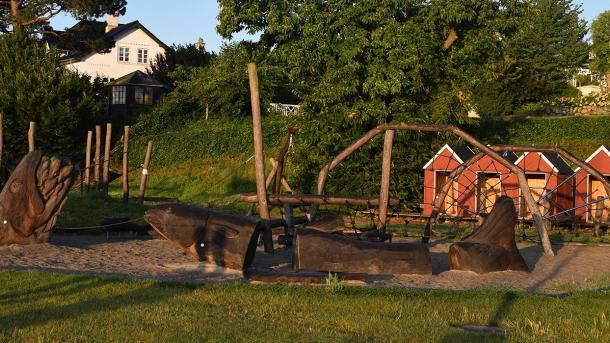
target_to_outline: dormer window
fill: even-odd
[[[148,62],[148,49],[138,49],[137,58],[137,62],[140,64],[147,64]]]
[[[119,47],[118,52],[118,60],[122,62],[128,62],[129,60],[129,48],[127,47]]]

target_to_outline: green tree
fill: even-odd
[[[50,20],[61,13],[66,13],[79,20],[89,21],[107,14],[123,15],[126,11],[127,0],[0,0],[0,33],[8,33],[18,29],[26,29],[30,32],[57,36],[58,38],[80,45],[84,44],[95,51],[105,51],[113,47],[113,42],[109,40],[99,36],[99,31],[93,30],[91,25],[82,25],[73,30],[61,33],[54,31],[50,25]]]
[[[295,143],[295,181],[303,191],[312,192],[317,170],[355,139],[377,124],[394,121],[438,123],[459,123],[463,121],[470,106],[469,92],[475,84],[485,82],[493,76],[493,69],[488,66],[502,58],[502,37],[510,35],[514,27],[510,20],[514,14],[510,1],[475,0],[339,1],[285,1],[219,0],[221,6],[219,32],[226,37],[243,30],[252,33],[261,32],[260,44],[268,49],[270,56],[285,66],[291,81],[299,86],[294,88],[303,104],[304,114],[294,118],[301,129]],[[414,207],[419,198],[419,180],[421,167],[441,142],[436,135],[402,134],[397,137],[394,169],[393,192]],[[376,141],[351,157],[342,167],[334,171],[327,190],[336,193],[345,192],[378,193],[380,141]]]
[[[70,156],[80,154],[85,131],[90,128],[94,117],[102,112],[106,103],[100,99],[100,89],[92,87],[89,77],[70,72],[60,64],[58,54],[54,49],[49,50],[40,42],[23,31],[0,36],[0,100],[0,112],[4,113],[5,154],[2,167],[6,168],[19,159],[27,152],[27,143],[25,139],[29,121],[37,122],[36,140],[37,146],[49,152]]]
[[[506,52],[515,62],[515,66],[519,71],[519,78],[510,86],[519,104],[550,99],[561,94],[565,89],[566,82],[576,69],[583,66],[588,59],[589,47],[584,39],[587,32],[587,23],[579,17],[582,8],[571,0],[529,0],[519,7],[520,14],[516,33],[506,40]]]
[[[606,92],[610,91],[610,11],[605,11],[598,16],[593,22],[591,26],[592,39],[595,56],[593,66],[601,75],[605,75],[606,82],[606,86],[605,90]]]
[[[187,79],[191,69],[198,67],[204,67],[209,65],[215,56],[214,52],[208,52],[202,42],[197,44],[174,45],[163,54],[159,54],[148,70],[148,73],[156,79],[171,86],[177,81],[183,81]]]
[[[167,96],[162,105],[156,108],[146,120],[146,127],[155,130],[162,130],[188,121],[201,119],[205,115],[206,107],[211,117],[241,117],[251,114],[249,87],[246,64],[252,61],[258,62],[261,85],[261,103],[264,111],[271,101],[282,101],[275,95],[284,93],[282,89],[285,80],[282,68],[270,64],[266,56],[252,44],[247,42],[224,45],[218,56],[213,59],[208,66],[200,67],[191,67],[178,65],[173,72],[168,73],[169,78],[176,80],[174,91]]]

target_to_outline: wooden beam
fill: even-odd
[[[90,185],[91,167],[91,154],[92,138],[93,132],[88,130],[87,135],[86,147],[85,158],[85,166],[84,181],[86,189],[89,190]]]
[[[147,180],[149,173],[149,166],[151,158],[153,141],[148,141],[148,143],[145,157],[143,165],[141,181],[140,186],[139,196],[138,197],[140,202],[143,202],[145,198],[145,195]]]
[[[270,214],[267,201],[265,179],[264,148],[262,129],[262,123],[259,88],[256,65],[254,62],[247,65],[249,79],[253,126],[253,135],[255,155],[255,172],[259,214],[261,218],[266,220],[270,219]],[[269,253],[273,253],[273,244],[271,234],[271,230],[267,227],[264,233],[264,237],[265,251]]]
[[[319,195],[305,194],[301,195],[287,194],[270,194],[266,197],[268,198],[268,203],[272,205],[282,205],[287,204],[300,206],[316,204],[319,205],[336,205],[351,206],[374,207],[378,207],[380,203],[380,197],[362,197]],[[251,193],[245,193],[240,195],[240,200],[244,202],[253,203],[258,202],[258,195]],[[388,204],[392,206],[397,206],[401,203],[399,199],[388,199]]]
[[[103,165],[103,188],[104,194],[108,194],[109,178],[110,151],[111,145],[112,124],[107,122],[106,130],[105,145]]]
[[[393,144],[394,130],[387,130],[385,133],[384,142],[382,166],[381,186],[379,204],[379,220],[377,228],[381,230],[385,231],[387,219],[388,207],[389,193],[391,170],[391,163]]]
[[[128,158],[129,152],[128,154],[129,148],[129,134],[130,126],[124,126],[123,148],[122,169],[123,202],[127,203],[129,199],[129,175],[128,164],[129,156]]]
[[[101,157],[101,126],[96,124],[95,131],[95,137],[96,141],[94,157],[94,176],[95,186],[96,190],[99,190],[100,182]]]

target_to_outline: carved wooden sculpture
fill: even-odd
[[[73,182],[73,167],[69,161],[56,158],[43,157],[42,151],[35,150],[24,157],[10,176],[4,188],[0,194],[0,246],[14,244],[31,244],[47,242],[58,215],[66,202],[68,192]]]
[[[244,269],[250,266],[253,260],[259,235],[264,228],[264,224],[259,220],[249,217],[233,215],[182,204],[163,204],[150,209],[145,214],[146,221],[164,238],[175,243],[182,249],[202,261],[206,261],[221,266],[233,269]]]
[[[518,249],[515,240],[516,209],[513,200],[506,196],[501,196],[496,202],[491,212],[480,227],[460,242],[451,245],[449,252],[450,269],[473,271],[479,273],[509,270],[524,271],[529,271],[528,267]]]
[[[352,238],[339,234],[320,231],[313,229],[308,228],[297,231],[293,260],[293,269],[298,270],[305,270],[331,272],[356,273],[364,273],[374,275],[409,274],[432,274],[431,257],[427,245],[420,243],[384,243],[365,241]]]

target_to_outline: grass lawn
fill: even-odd
[[[610,341],[610,292],[583,292],[560,299],[524,293],[423,291],[334,286],[318,287],[229,284],[209,286],[200,286],[142,281],[118,280],[100,277],[0,270],[0,342],[35,341],[77,342],[94,341],[189,341],[338,341],[425,342],[429,341],[452,342],[480,340],[499,341],[584,341],[595,342]],[[464,332],[454,326],[465,325],[498,325],[508,330],[508,336],[485,336]]]

